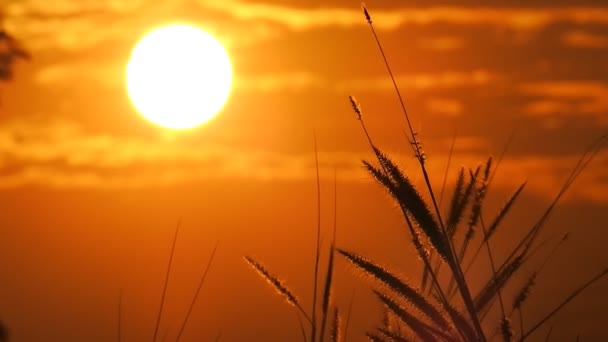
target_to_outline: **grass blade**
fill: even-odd
[[[219,242],[217,241],[212,251],[211,255],[205,268],[202,276],[197,287],[193,298],[191,302],[187,312],[185,318],[180,327],[178,334],[176,338],[176,342],[179,342],[191,315],[193,309],[197,300],[199,293],[203,286],[207,276],[209,270],[214,259]]]
[[[528,337],[545,323],[557,313],[570,302],[578,296],[589,287],[595,283],[608,274],[608,267],[585,283],[575,290],[567,297],[554,309],[550,312],[542,319],[526,332],[522,337],[524,339]]]
[[[317,142],[316,133],[314,135],[314,148],[315,156],[317,201],[317,228],[316,247],[315,254],[313,294],[312,303],[312,311],[311,334],[311,341],[316,342],[316,322],[317,324],[316,315],[317,296],[318,286],[318,281],[320,258],[320,250],[321,228],[321,200],[320,177]]]
[[[159,326],[161,321],[166,295],[169,279],[170,273],[172,266],[174,253],[178,234],[181,223],[181,219],[177,225],[175,231],[169,258],[168,266],[165,274],[165,278],[162,292],[160,305],[156,321],[155,326],[152,342],[155,342],[157,338]]]

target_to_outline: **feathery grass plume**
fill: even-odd
[[[484,236],[482,243],[478,247],[467,266],[465,269],[465,274],[467,274],[469,270],[477,258],[485,242],[491,239],[491,238],[497,230],[500,224],[506,216],[523,190],[527,183],[523,182],[518,188],[515,192],[507,201],[500,210],[488,228],[486,236]]]
[[[389,340],[382,337],[377,334],[369,332],[368,333],[367,331],[366,336],[370,342],[389,342]]]
[[[464,210],[464,207],[461,208],[461,203],[464,199],[464,168],[461,168],[455,186],[450,204],[448,213],[447,217],[446,226],[451,237],[451,232],[458,223],[459,222]]]
[[[531,276],[527,280],[524,285],[516,294],[513,301],[511,312],[509,316],[513,315],[514,310],[518,312],[520,327],[521,334],[523,334],[524,330],[523,308],[522,307],[524,303],[529,297],[533,287],[536,283],[538,276],[552,257],[568,238],[569,234],[570,233],[566,233],[545,259],[539,268],[533,272]],[[497,332],[495,330],[495,335]],[[531,252],[534,253],[535,251]]]
[[[362,113],[361,108],[359,104],[354,97],[355,96],[349,95],[349,100],[351,104],[353,110],[357,116],[358,121],[359,120],[362,120]]]
[[[463,261],[470,242],[474,238],[475,229],[481,216],[482,205],[485,199],[488,179],[490,174],[490,170],[492,162],[491,156],[486,163],[483,176],[478,188],[474,186],[474,193],[472,207],[468,225],[468,229],[461,247],[458,260]]]
[[[390,158],[376,148],[373,149],[375,153],[384,169],[387,171],[387,175],[391,180],[393,184],[392,190],[397,192],[395,199],[410,213],[419,226],[421,230],[429,240],[434,248],[444,260],[448,258],[450,253],[449,249],[450,247],[443,234],[440,227],[426,203],[410,181]],[[382,185],[386,186],[383,182]]]
[[[382,169],[377,168],[366,161],[363,161],[364,166],[379,183],[384,186],[389,193],[398,203],[411,235],[413,243],[419,256],[424,263],[426,269],[430,270],[429,254],[425,247],[421,243],[418,232],[414,228],[408,214],[408,209],[398,200],[399,196],[399,192],[396,186],[388,175],[387,167],[388,165],[385,166],[387,159],[370,141],[371,146],[374,151]],[[428,272],[431,276],[434,287],[442,301],[447,301],[435,275],[433,272]]]
[[[465,210],[469,202],[480,171],[479,165],[474,172],[469,171],[469,182],[464,190],[458,188],[459,186],[455,189],[448,214],[447,227],[447,234],[454,248],[455,244],[454,239],[457,233],[458,228],[461,221],[464,216]],[[456,277],[452,274],[448,285],[447,292],[448,298],[451,298],[456,292]],[[461,169],[461,172],[458,180],[464,182],[464,169]],[[436,273],[440,272],[441,263],[436,266]]]
[[[533,287],[536,283],[538,273],[535,270],[527,280],[524,285],[517,293],[514,298],[512,306],[512,310],[517,310],[521,308],[524,302],[528,299]]]
[[[402,97],[382,46],[373,26],[370,13],[364,5],[363,11],[373,35],[383,59],[401,106],[408,127],[411,140],[418,161],[435,211],[439,230],[442,236],[442,243],[447,244],[447,252],[444,256],[453,274],[461,296],[481,341],[484,342],[485,338],[481,325],[476,315],[474,304],[469,288],[453,248],[451,241],[448,237],[445,228],[425,164],[425,156],[422,150],[420,142],[417,138],[417,134],[413,130],[411,122]],[[426,268],[431,272],[436,289],[442,301],[447,302],[445,296],[438,283],[435,275],[428,259],[424,259]],[[434,246],[437,248],[442,244]],[[404,215],[408,221],[407,215]]]
[[[461,168],[455,187],[450,206],[450,210],[448,213],[448,219],[446,222],[447,235],[452,239],[452,234],[453,228],[457,223],[457,217],[452,216],[462,195],[464,184],[464,168]],[[442,187],[439,204],[441,206],[442,201],[450,163],[453,151],[453,147],[455,139],[455,135],[454,137],[447,166]],[[421,288],[423,292],[427,289],[429,273],[428,269],[424,267],[421,282]],[[441,266],[441,260],[437,260],[435,267],[435,273],[438,274]],[[429,287],[429,294],[433,287]],[[432,260],[433,255],[429,256]]]
[[[492,250],[490,246],[490,242],[487,235],[487,232],[483,218],[483,217],[480,213],[479,221],[480,221],[483,234],[483,243],[486,247],[489,262],[491,267],[492,275],[495,282],[497,273],[496,270],[496,266],[493,255]],[[497,290],[497,297],[499,302],[502,318],[504,324],[508,324],[509,322],[507,319],[506,314],[505,307],[500,287]],[[510,341],[512,337],[512,334],[507,334],[507,329],[503,327],[503,336],[506,341]],[[487,175],[490,172],[486,172]]]
[[[390,339],[391,341],[396,342],[410,342],[411,340],[402,336],[399,334],[386,329],[387,328],[379,328],[378,331],[386,337]]]
[[[521,261],[517,271],[527,262],[533,258],[542,248],[543,246],[551,240],[551,237],[544,240],[531,250],[522,252],[519,257],[520,257]],[[545,259],[542,264],[540,270],[550,259],[550,258],[567,238],[569,234],[565,233],[560,242],[556,245],[552,251]],[[481,311],[480,316],[483,321],[490,310],[497,296],[493,296],[490,300],[485,309]],[[513,309],[509,315],[509,316],[513,314]],[[499,331],[497,329],[494,334],[495,334]],[[504,270],[504,266],[500,271]]]
[[[363,161],[364,166],[366,169],[377,182],[382,185],[393,198],[396,198],[398,195],[398,191],[396,186],[390,178],[384,172],[367,161]]]
[[[517,293],[514,299],[512,307],[513,310],[520,309],[523,304],[530,294],[538,276],[542,271],[549,261],[561,246],[567,241],[569,237],[569,233],[565,233],[562,238],[548,255],[540,266],[537,270],[533,272],[524,285]]]
[[[482,181],[479,187],[475,193],[475,200],[471,212],[471,216],[469,224],[471,226],[476,226],[481,216],[481,210],[483,202],[487,194],[488,181],[492,164],[492,157],[489,157],[486,163],[483,176]]]
[[[391,323],[390,310],[386,307],[385,306],[382,315],[382,327],[390,331],[394,328],[393,327]]]
[[[331,342],[337,342],[342,341],[341,324],[341,320],[339,314],[338,308],[337,307],[334,309],[333,322],[330,332]]]
[[[480,165],[473,171],[469,170],[469,180],[465,188],[463,193],[459,197],[457,203],[453,203],[450,210],[448,214],[448,219],[450,223],[449,227],[448,234],[452,240],[457,232],[457,229],[464,216],[465,210],[467,207],[473,194],[481,169]]]
[[[332,284],[334,261],[335,247],[333,244],[330,248],[329,258],[326,276],[326,280],[324,290],[322,304],[322,319],[320,332],[320,336],[319,341],[323,342],[325,330],[328,314],[331,295],[331,290]]]
[[[379,299],[384,305],[387,308],[409,328],[413,333],[424,341],[438,341],[439,338],[449,340],[453,337],[446,333],[447,327],[442,330],[440,326],[438,329],[423,322],[398,304],[395,300],[379,292],[374,290],[374,292]]]
[[[176,227],[173,240],[166,272],[164,282],[163,288],[161,296],[161,300],[153,334],[152,342],[156,342],[156,341],[161,320],[165,301],[169,278],[173,262],[173,258],[177,239],[179,230],[181,225],[181,218]]]
[[[504,342],[511,342],[513,338],[514,333],[509,319],[505,317],[504,316],[501,320],[501,330]]]
[[[276,290],[278,294],[284,298],[287,302],[297,308],[307,320],[312,326],[312,321],[301,305],[299,301],[295,295],[276,277],[271,274],[263,265],[252,258],[253,257],[246,256],[244,258],[247,263],[265,280]]]
[[[219,241],[216,241],[214,246],[210,257],[206,265],[200,280],[198,284],[191,302],[185,317],[181,325],[177,336],[175,341],[179,342],[183,333],[188,322],[201,290],[204,284],[207,277],[208,272],[212,264],[218,247]]]
[[[364,2],[361,3],[363,4],[361,4],[364,15],[368,24],[372,24],[372,19],[366,7]]]
[[[568,296],[555,308],[551,311],[543,318],[525,333],[522,335],[522,339],[525,339],[533,333],[557,313],[570,302],[577,297],[589,287],[600,280],[608,274],[608,268],[606,268],[591,279],[576,289]]]
[[[477,334],[474,328],[466,317],[452,305],[448,303],[444,305],[444,309],[447,311],[455,325],[456,329],[463,337],[464,341],[477,341]]]
[[[507,201],[496,216],[488,228],[487,235],[488,236],[483,239],[487,240],[491,238],[500,224],[515,202],[515,201],[519,196],[525,187],[528,182],[523,182],[518,188],[515,192]]]
[[[408,210],[397,200],[408,228],[420,257],[424,263],[426,269],[429,269],[433,285],[438,295],[442,301],[447,302],[446,296],[443,292],[435,274],[431,269],[431,265],[427,254],[424,253],[425,249],[423,248],[416,231],[414,228],[410,218],[408,214]],[[382,169],[382,171],[376,168],[369,168],[371,164],[364,162],[368,167],[368,169],[373,170],[376,176],[384,176],[377,179],[385,179],[385,185],[387,185],[389,189],[394,190],[392,183],[388,175],[388,172],[382,162],[383,159],[378,155],[379,150],[375,146],[369,134],[362,118],[358,114],[358,117],[365,135],[370,146],[376,155]],[[355,112],[360,112],[360,108],[355,105]],[[356,104],[351,96],[351,105]],[[396,191],[392,191],[391,194],[396,194]]]
[[[387,270],[362,257],[338,248],[337,251],[347,259],[351,263],[368,274],[412,304],[418,310],[440,327],[449,327],[449,324],[437,308],[432,304],[416,289],[404,282]]]
[[[454,212],[450,212],[449,217],[454,217],[453,225],[448,232],[448,233],[452,242],[453,241],[457,233],[459,225],[464,215],[465,210],[469,202],[475,188],[481,168],[479,165],[474,172],[469,169],[469,174],[470,180],[457,206],[455,206]],[[447,292],[449,298],[456,294],[457,289],[456,286],[456,277],[452,275],[449,283]],[[466,248],[463,244],[458,256],[458,261],[462,263],[463,257],[463,253]]]
[[[505,267],[496,273],[495,277],[492,277],[480,291],[475,299],[475,308],[479,314],[490,302],[521,267],[524,260],[525,255],[520,255],[514,259]]]
[[[516,128],[512,130],[503,146],[503,148],[498,156],[496,164],[488,181],[488,187],[489,187],[493,180],[504,158],[514,139],[517,128]]]
[[[588,165],[592,161],[608,140],[608,135],[603,135],[592,142],[585,150],[571,171],[568,177],[553,200],[534,225],[529,229],[527,233],[520,241],[503,263],[503,267],[515,257],[519,253],[523,250],[525,254],[532,246],[550,216],[563,196],[580,174]]]
[[[324,288],[322,304],[322,320],[320,334],[320,342],[324,341],[326,322],[327,322],[332,286],[335,249],[337,226],[337,177],[335,169],[334,172],[334,213],[333,232],[332,243],[330,248],[328,264],[325,280],[325,284]]]

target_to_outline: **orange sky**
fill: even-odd
[[[418,185],[422,186],[417,167],[403,136],[405,124],[375,43],[356,1],[234,0],[92,1],[0,0],[5,28],[23,42],[33,56],[32,62],[18,64],[14,81],[1,85],[0,136],[1,244],[0,319],[9,326],[15,341],[107,341],[115,337],[117,295],[122,287],[125,300],[125,333],[130,341],[150,339],[173,230],[180,217],[183,221],[173,277],[169,286],[168,313],[160,328],[174,334],[215,240],[220,239],[217,259],[185,337],[210,340],[222,330],[224,341],[285,341],[300,338],[295,314],[241,261],[243,255],[254,254],[308,302],[310,298],[316,207],[314,177],[313,129],[317,134],[321,167],[324,229],[331,230],[334,166],[338,174],[338,245],[391,265],[412,267],[416,271],[406,276],[417,280],[418,268],[393,203],[364,171],[359,160],[370,157],[369,148],[348,102],[351,93],[361,102],[368,127],[377,144],[399,160]],[[537,217],[557,191],[584,148],[608,128],[608,8],[599,1],[531,1],[517,5],[501,0],[492,0],[481,6],[475,1],[437,0],[429,1],[368,1],[373,19],[424,145],[434,183],[440,185],[453,133],[458,130],[454,165],[472,167],[499,153],[513,130],[516,135],[496,177],[487,212],[491,215],[519,183],[528,180],[527,194],[517,206],[497,250],[501,251]],[[141,118],[130,104],[124,86],[124,70],[132,46],[150,28],[177,21],[189,21],[214,34],[228,49],[234,68],[234,87],[226,108],[210,123],[186,132],[168,132]],[[572,288],[608,264],[606,224],[608,220],[608,150],[603,150],[579,179],[551,221],[545,237],[571,231],[573,236],[542,276],[529,307],[530,322]],[[585,341],[604,341],[608,336],[600,323],[608,321],[607,281],[595,285],[554,320],[556,340],[573,340],[580,330]],[[349,334],[353,341],[363,341],[363,332],[377,324],[379,309],[368,292],[370,283],[352,275],[345,263],[339,261],[337,302],[345,307],[353,289],[357,287],[353,329]]]

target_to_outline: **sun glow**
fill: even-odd
[[[182,129],[194,127],[208,121],[220,111],[228,99],[232,78],[232,70],[229,58],[225,50],[215,38],[206,32],[192,26],[179,24],[159,28],[148,33],[139,41],[133,50],[127,68],[127,91],[132,102],[139,112],[149,120],[161,126],[174,129]]]

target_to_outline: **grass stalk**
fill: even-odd
[[[122,341],[122,293],[122,289],[119,290],[118,301],[118,305],[117,312],[118,310],[117,325],[117,341],[120,342]]]
[[[431,277],[433,285],[436,288],[437,294],[445,306],[448,302],[446,297],[435,274],[431,268],[430,260],[427,253],[419,239],[418,233],[416,232],[409,216],[408,210],[401,201],[397,201],[401,210],[403,216],[419,256],[423,260],[425,267],[429,269],[429,273]],[[381,172],[386,178],[390,178],[385,162],[383,162],[383,157],[380,152],[376,147],[371,138],[366,127],[360,106],[354,98],[353,96],[349,96],[350,103],[360,123],[369,144],[381,168]],[[367,164],[365,165],[371,167],[371,165]]]
[[[356,288],[354,288],[350,298],[344,324],[344,332],[343,337],[344,341],[348,341],[347,338],[350,324],[351,320],[352,310],[356,293]]]
[[[480,214],[480,223],[484,237],[484,243],[487,251],[488,257],[489,262],[491,267],[492,275],[495,283],[496,281],[496,268],[492,251],[490,245],[489,239],[487,237],[487,232],[485,226],[484,220],[483,219],[483,215]],[[497,296],[499,303],[503,319],[506,319],[505,312],[505,307],[502,296],[501,289],[497,287]]]
[[[321,194],[320,175],[318,155],[318,148],[316,134],[314,132],[314,145],[315,159],[316,179],[317,201],[317,226],[316,247],[315,254],[313,294],[312,303],[312,314],[311,337],[311,341],[315,342],[317,332],[316,321],[318,281],[319,274],[320,254],[321,226]]]
[[[578,296],[589,287],[595,283],[608,274],[608,267],[575,290],[550,312],[542,319],[531,328],[523,335],[523,339],[527,338],[557,313],[570,302]]]
[[[210,257],[206,265],[201,278],[199,282],[185,317],[181,325],[176,338],[176,342],[179,342],[191,315],[193,309],[195,305],[198,298],[200,292],[205,282],[207,275],[215,256],[219,242],[218,240],[215,244]]]
[[[415,150],[418,161],[421,166],[421,170],[435,210],[440,227],[444,235],[445,240],[450,246],[450,255],[447,262],[451,269],[466,307],[472,321],[481,341],[485,341],[485,337],[479,320],[476,313],[471,293],[453,248],[447,234],[431,184],[429,176],[424,163],[425,157],[420,144],[414,131],[402,97],[382,46],[372,23],[372,19],[365,5],[363,5],[363,11],[382,56],[398,98],[407,123],[412,145]],[[425,267],[432,271],[430,263],[427,261]]]
[[[156,342],[158,331],[162,317],[163,310],[166,297],[166,293],[167,291],[170,273],[172,266],[175,249],[177,238],[181,223],[181,218],[176,227],[173,240],[166,272],[165,271],[165,276],[163,288],[161,296],[161,300],[153,334],[152,342]]]

